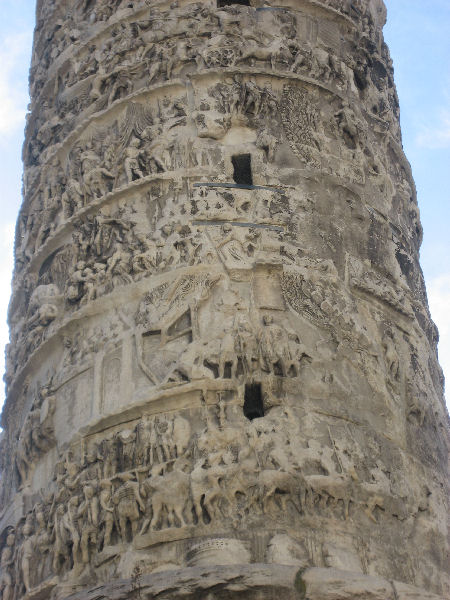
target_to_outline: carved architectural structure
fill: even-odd
[[[447,531],[447,416],[443,401],[443,377],[436,358],[437,331],[430,318],[418,256],[422,236],[414,185],[401,145],[398,104],[390,56],[381,34],[386,12],[382,0],[204,0],[39,0],[30,84],[32,100],[24,149],[24,199],[17,224],[14,285],[10,311],[11,342],[7,350],[7,392],[1,443],[0,587],[3,600],[142,598],[213,600],[278,598],[403,600],[449,598],[450,590]]]

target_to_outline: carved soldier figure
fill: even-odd
[[[86,195],[95,198],[100,197],[107,193],[108,189],[106,179],[114,180],[114,175],[109,172],[105,167],[95,166],[85,173],[84,180],[84,184],[86,191]]]
[[[136,433],[130,429],[125,429],[120,431],[117,438],[120,447],[121,467],[123,471],[130,469],[134,467],[134,459],[136,439]]]
[[[24,424],[17,442],[15,453],[15,463],[19,476],[19,480],[23,486],[28,480],[28,476],[31,465],[32,459],[31,430],[31,424],[29,419],[27,419]]]
[[[100,481],[101,492],[100,490],[99,500],[101,513],[100,514],[100,521],[104,524],[103,549],[111,544],[111,537],[115,521],[114,514],[114,508],[112,505],[112,482],[108,479],[104,479]]]
[[[135,236],[136,240],[139,244],[140,248],[138,252],[134,253],[132,261],[133,270],[135,273],[148,272],[152,272],[157,267],[158,253],[156,243],[152,240],[148,239],[145,235],[136,232]]]
[[[93,102],[97,100],[102,97],[103,93],[104,84],[107,80],[109,76],[106,72],[105,66],[100,65],[96,75],[92,82],[92,86],[90,92],[90,96]]]
[[[70,302],[76,302],[81,299],[85,292],[85,287],[86,277],[85,273],[86,263],[83,261],[78,261],[75,269],[70,278],[66,293],[67,300]]]
[[[287,376],[287,371],[292,359],[290,355],[289,342],[288,334],[281,326],[274,324],[272,315],[264,315],[263,320],[263,327],[259,330],[258,340],[260,352],[260,364],[262,369],[270,373],[275,373],[277,367],[283,376]]]
[[[148,437],[149,447],[149,465],[152,466],[155,462],[162,463],[164,459],[161,453],[158,437],[158,433],[155,425],[155,421],[153,419],[148,421],[148,427],[149,433]]]
[[[36,574],[38,581],[42,581],[46,572],[49,567],[50,552],[52,547],[51,542],[51,537],[49,534],[45,506],[45,499],[43,503],[39,503],[35,505],[34,510],[35,521],[36,525],[35,530],[35,544],[41,557],[36,569]],[[51,497],[46,501],[49,505]]]
[[[391,329],[388,329],[385,334],[383,338],[383,345],[385,360],[387,371],[390,376],[393,380],[398,380],[400,375],[400,367],[399,360],[394,341],[394,335]]]
[[[80,481],[88,483],[96,484],[101,476],[101,467],[98,450],[94,443],[86,452],[84,460],[83,469],[80,475]]]
[[[258,350],[254,332],[250,323],[246,315],[237,315],[237,324],[235,328],[235,349],[237,356],[241,358],[244,372],[247,375],[252,373],[257,365],[258,357]]]
[[[165,171],[165,167],[164,162],[161,156],[163,147],[163,141],[161,136],[163,129],[159,118],[156,116],[153,120],[153,125],[146,127],[142,133],[142,140],[148,140],[148,145],[146,148],[146,154],[151,173],[156,173]]]
[[[63,505],[58,505],[55,512],[53,529],[55,538],[54,542],[53,569],[56,574],[59,570],[60,562],[60,557],[65,562],[70,560],[70,552],[69,548],[71,543],[72,564],[75,569],[79,563],[80,534],[78,523],[78,510],[79,500],[77,496],[73,496],[69,500],[66,507]]]
[[[158,444],[158,455],[162,457],[162,462],[170,460],[171,456],[170,447],[170,426],[169,422],[166,417],[160,417],[155,419],[154,423],[154,427],[157,434]]]
[[[117,509],[119,524],[120,535],[123,543],[127,543],[127,523],[131,524],[132,538],[137,534],[140,511],[145,512],[145,505],[141,497],[138,482],[133,480],[134,478],[131,473],[122,473],[116,477],[123,482],[113,494],[113,501]]]
[[[78,512],[78,518],[82,519],[80,547],[81,548],[82,562],[85,564],[89,563],[89,548],[90,544],[96,544],[97,540],[98,527],[99,523],[99,501],[96,495],[96,491],[93,485],[85,485],[83,490],[84,496],[84,500],[79,507]]]
[[[13,600],[14,594],[13,576],[12,576],[14,561],[14,550],[13,552],[16,537],[13,529],[10,529],[6,537],[5,545],[2,550],[0,561],[0,567],[1,571],[0,580],[0,588],[2,600]]]
[[[82,190],[81,186],[78,181],[72,178],[69,178],[61,197],[62,206],[64,215],[66,218],[70,217],[85,205],[85,197]]]
[[[125,151],[125,157],[124,164],[125,170],[127,177],[128,183],[132,182],[135,175],[139,178],[143,178],[144,174],[141,169],[139,162],[140,157],[142,152],[140,148],[140,140],[134,136],[130,141],[128,146]]]
[[[26,592],[30,591],[32,587],[31,582],[32,568],[33,564],[36,559],[35,551],[35,547],[33,535],[33,529],[29,519],[27,519],[23,527],[22,532],[24,539],[21,545],[19,553],[20,559],[20,571],[22,576],[22,580],[25,587]]]

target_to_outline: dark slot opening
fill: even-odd
[[[234,170],[233,177],[235,183],[245,185],[253,185],[252,175],[251,168],[251,154],[243,154],[239,155],[232,156],[232,162]]]
[[[250,6],[250,0],[217,0],[217,7],[220,8],[227,6],[234,5],[239,5]]]
[[[264,416],[264,410],[261,385],[260,383],[253,383],[245,385],[244,402],[244,408],[243,406],[244,415],[250,420]]]

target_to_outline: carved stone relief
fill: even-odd
[[[435,353],[437,333],[429,314],[417,256],[422,236],[414,184],[400,143],[399,114],[390,56],[381,34],[387,13],[381,0],[313,0],[247,3],[137,0],[56,2],[39,0],[30,82],[32,100],[24,149],[24,202],[18,218],[6,377],[7,391],[0,442],[0,592],[3,599],[164,597],[201,599],[325,597],[336,594],[404,600],[445,598],[449,592],[446,483],[448,440],[442,376]]]

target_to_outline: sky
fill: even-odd
[[[432,315],[440,330],[439,356],[446,378],[450,381],[450,184],[449,176],[450,162],[450,0],[385,0],[388,11],[388,21],[384,32],[394,63],[396,83],[399,95],[404,149],[411,164],[417,188],[424,234],[421,257]],[[2,185],[0,208],[0,348],[8,342],[6,316],[9,299],[12,267],[12,251],[15,222],[21,201],[21,177],[22,173],[21,152],[25,115],[28,102],[28,75],[31,53],[35,0],[0,0],[0,178]],[[0,383],[0,406],[3,400],[3,387]],[[0,371],[3,371],[3,362],[0,358]]]

